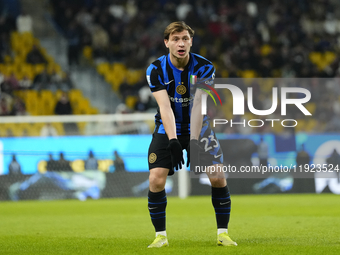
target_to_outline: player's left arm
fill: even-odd
[[[214,65],[210,64],[201,67],[198,72],[198,79],[199,83],[204,83],[204,85],[203,89],[199,89],[200,86],[196,86],[197,88],[196,90],[191,113],[191,117],[190,121],[191,125],[191,140],[193,139],[198,140],[201,132],[204,117],[201,111],[202,99],[203,95],[207,96],[206,90],[209,90],[209,86],[213,86],[215,75],[215,70]]]
[[[188,158],[187,163],[187,167],[189,166],[191,159],[190,154],[193,154],[195,156],[192,158],[193,162],[193,167],[197,166],[197,161],[199,156],[198,152],[202,149],[199,145],[199,140],[203,124],[204,117],[201,110],[202,108],[202,97],[207,96],[206,89],[207,89],[205,85],[203,89],[198,86],[194,86],[195,92],[193,103],[191,111],[190,128],[190,142],[187,148],[187,154]],[[212,64],[210,65],[206,65],[202,67],[198,72],[198,78],[199,82],[202,82],[208,86],[212,86],[215,75],[215,69]]]
[[[200,152],[199,144],[199,140],[200,134],[202,129],[203,117],[201,110],[201,106],[202,98],[203,94],[207,94],[203,90],[197,89],[196,88],[195,98],[194,96],[193,105],[191,110],[190,129],[190,140],[189,144],[187,148],[187,166],[188,168],[190,163],[190,168],[196,168],[194,167],[198,165],[199,150]],[[193,157],[190,157],[192,153]]]
[[[203,117],[201,110],[202,98],[203,94],[208,94],[202,90],[198,89],[197,88],[195,95],[191,112],[190,127],[190,139],[193,140],[198,140],[201,132],[203,121]]]

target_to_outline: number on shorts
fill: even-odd
[[[210,140],[216,144],[212,146],[208,146],[209,142],[209,139],[205,137],[204,137],[199,141],[204,142],[205,142],[205,147],[204,145],[205,152],[206,152],[212,149],[213,148],[214,148],[218,147],[218,143],[216,139],[215,139],[213,135],[209,135]]]

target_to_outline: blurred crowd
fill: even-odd
[[[330,0],[309,1],[305,0],[288,0],[284,2],[276,0],[250,1],[185,0],[135,1],[84,0],[68,1],[51,0],[55,19],[68,38],[70,47],[79,48],[89,45],[93,48],[93,58],[97,61],[122,62],[130,69],[144,69],[154,60],[167,52],[163,42],[163,30],[171,21],[183,20],[195,30],[192,52],[199,53],[214,63],[216,68],[216,77],[265,77],[330,78],[339,76],[340,20],[339,2]],[[338,85],[306,84],[305,88],[309,89],[313,96],[311,102],[317,105],[313,113],[316,121],[328,122],[326,130],[340,131],[339,120],[340,113]],[[130,86],[123,82],[119,90],[124,99],[126,93],[139,95],[134,110],[145,111],[150,101],[144,86]],[[256,101],[258,109],[266,109],[270,95],[258,88]],[[293,111],[291,118],[299,118],[297,111]]]
[[[0,4],[0,92],[0,116],[15,115],[25,115],[30,113],[27,110],[23,98],[18,96],[16,92],[21,91],[34,90],[38,91],[47,90],[54,92],[58,90],[67,91],[74,88],[73,82],[71,81],[69,73],[63,74],[55,69],[49,68],[48,62],[39,43],[34,43],[24,55],[23,59],[19,59],[18,54],[13,48],[14,44],[22,43],[22,46],[28,46],[21,42],[17,42],[13,37],[14,32],[23,38],[35,40],[32,35],[33,24],[32,17],[23,11],[17,16],[10,12],[6,6]],[[34,72],[33,70],[38,67],[42,70]],[[29,67],[28,71],[23,68]]]
[[[329,68],[320,70],[310,60],[308,54],[314,51],[321,52],[339,52],[338,35],[340,31],[340,17],[334,1],[328,0],[311,1],[305,0],[289,0],[284,2],[276,0],[250,1],[185,0],[139,1],[80,0],[76,1],[50,0],[53,6],[55,20],[60,26],[69,40],[69,44],[78,49],[86,45],[91,45],[94,50],[94,58],[103,58],[110,61],[122,61],[130,68],[143,68],[153,59],[158,57],[166,52],[163,41],[163,32],[166,25],[175,20],[183,20],[196,31],[192,51],[202,54],[215,63],[219,71],[227,70],[230,76],[236,76],[238,70],[254,70],[258,77],[271,77],[275,76],[288,77],[333,77],[338,71],[338,56],[329,64]]]
[[[0,116],[7,115],[20,115],[25,114],[26,111],[25,106],[21,99],[17,97],[13,97],[10,93],[6,93],[6,91],[14,89],[20,87],[19,82],[14,75],[7,77],[0,72]],[[10,37],[10,33],[16,29],[16,21],[14,17],[10,15],[8,15],[5,9],[1,8],[0,19],[0,64],[5,63],[6,57],[11,55]]]

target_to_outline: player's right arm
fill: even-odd
[[[159,59],[149,66],[146,72],[146,77],[151,91],[157,102],[161,116],[160,116],[166,133],[170,141],[172,139],[177,139],[175,118],[168,95],[167,91],[167,87],[164,83],[163,78],[162,80],[163,75],[160,64]]]
[[[174,113],[171,107],[171,105],[166,88],[166,87],[162,78],[161,71],[158,71],[159,63],[154,62],[154,64],[151,64],[147,70],[146,74],[148,83],[153,95],[155,98],[159,107],[159,111],[163,126],[166,133],[169,139],[169,145],[167,149],[171,152],[172,166],[178,171],[184,163],[183,154],[182,148],[180,143],[177,138],[176,127],[176,123]]]
[[[173,111],[171,107],[170,101],[166,90],[163,89],[153,93],[153,95],[155,98],[159,107],[162,121],[165,131],[170,141],[172,139],[177,139],[176,128],[175,119]]]

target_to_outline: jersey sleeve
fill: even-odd
[[[148,68],[146,72],[146,76],[148,84],[151,90],[151,92],[155,92],[161,90],[166,89],[166,87],[159,74],[159,70],[158,69],[155,65],[151,64]]]
[[[206,85],[211,86],[213,85],[215,77],[215,70],[214,66],[210,63],[205,65],[204,65],[198,70],[198,74],[197,77],[200,82],[204,82]]]

